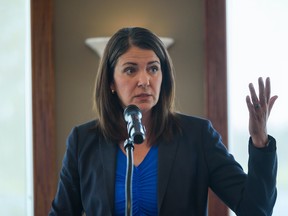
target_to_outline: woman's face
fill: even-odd
[[[127,50],[128,51],[119,57],[114,70],[114,80],[110,87],[116,92],[123,106],[125,107],[131,104],[138,106],[142,113],[148,112],[157,104],[159,97],[162,80],[162,74],[160,61],[156,54],[151,50],[143,49],[133,46]]]

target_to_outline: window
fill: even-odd
[[[279,97],[274,106],[268,121],[268,132],[277,139],[278,167],[278,175],[277,180],[278,196],[273,215],[279,216],[287,214],[288,186],[288,159],[287,155],[288,149],[287,141],[288,127],[288,117],[287,80],[286,75],[288,70],[287,59],[288,41],[287,43],[288,33],[287,21],[288,19],[288,2],[283,0],[255,0],[251,1],[247,0],[239,1],[227,1],[227,19],[228,87],[228,120],[229,148],[236,158],[241,164],[246,171],[247,169],[248,153],[247,142],[249,137],[248,128],[248,110],[246,107],[245,97],[249,94],[248,86],[249,82],[253,82],[258,89],[257,77],[261,76],[265,79],[268,75],[271,79],[272,91],[272,95],[277,94]]]
[[[0,10],[0,24],[1,28],[0,41],[0,97],[1,101],[0,110],[0,149],[1,153],[0,162],[0,171],[1,175],[0,182],[0,202],[2,207],[0,210],[0,215],[24,216],[23,215],[31,216],[33,209],[33,198],[32,161],[32,134],[31,99],[31,82],[30,59],[30,4],[28,0],[2,0]]]

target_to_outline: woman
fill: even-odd
[[[277,167],[276,144],[275,139],[267,134],[266,124],[271,110],[277,96],[270,97],[270,81],[268,77],[265,84],[259,77],[259,98],[252,84],[249,85],[251,96],[246,98],[247,106],[250,114],[249,123],[249,130],[251,137],[249,141],[249,169],[248,174],[244,173],[241,167],[228,152],[223,144],[220,136],[208,120],[173,112],[174,98],[174,88],[173,65],[165,48],[159,38],[147,29],[136,27],[120,29],[110,40],[107,45],[97,73],[95,96],[95,103],[98,119],[74,128],[67,141],[67,149],[63,162],[57,193],[51,207],[50,215],[81,215],[84,211],[87,216],[94,215],[125,215],[125,187],[126,159],[123,143],[128,137],[125,121],[123,115],[124,108],[131,104],[137,105],[143,114],[142,122],[146,129],[146,138],[142,144],[134,146],[133,201],[133,215],[161,215],[166,216],[193,215],[202,216],[207,215],[207,196],[209,187],[238,215],[271,215],[276,198],[276,177]]]

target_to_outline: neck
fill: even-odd
[[[142,124],[146,127],[148,127],[151,121],[151,111],[147,112],[144,113],[143,111],[142,116]]]
[[[149,140],[149,133],[151,125],[151,111],[143,113],[142,114],[142,123],[144,126],[146,131],[145,135],[146,135],[145,143],[146,142]],[[147,143],[146,144],[146,145],[150,143],[149,142]]]

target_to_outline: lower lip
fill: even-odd
[[[136,99],[141,100],[146,100],[150,97],[152,96],[149,95],[143,95],[139,96],[136,96]]]

